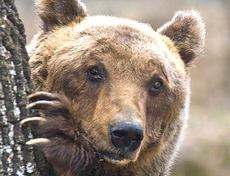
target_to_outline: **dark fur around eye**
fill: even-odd
[[[105,67],[104,69],[103,65],[94,65],[87,69],[86,74],[87,81],[88,80],[92,82],[100,82],[104,80],[105,78]]]
[[[153,77],[150,81],[148,85],[148,90],[150,94],[154,96],[159,95],[161,91],[162,91],[164,86],[163,81],[161,78],[157,77]]]

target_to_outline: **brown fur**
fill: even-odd
[[[179,145],[182,132],[186,123],[190,90],[190,83],[187,67],[192,60],[197,57],[203,47],[204,35],[204,26],[198,12],[192,11],[178,12],[172,20],[156,32],[152,30],[150,26],[130,20],[103,16],[81,18],[85,16],[79,1],[69,0],[71,7],[61,0],[38,0],[38,12],[45,26],[43,31],[36,35],[29,48],[32,79],[36,89],[63,95],[69,103],[66,113],[55,112],[51,110],[45,112],[45,117],[50,120],[45,124],[41,125],[40,136],[55,139],[43,148],[48,159],[61,175],[91,175],[116,176],[120,175],[153,176],[162,176],[167,174]],[[144,138],[139,148],[135,151],[124,156],[111,144],[108,131],[111,126],[123,120],[135,121],[144,126]],[[93,83],[87,80],[86,71],[94,65],[98,65],[104,69],[104,77],[101,82]],[[158,95],[151,95],[149,91],[152,81],[157,78],[162,80],[163,88]],[[124,158],[116,161],[107,158],[104,154],[109,152],[115,157]],[[54,10],[57,4],[58,11]],[[76,163],[73,158],[78,158]]]

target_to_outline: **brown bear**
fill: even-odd
[[[34,117],[23,120],[22,124],[33,121],[39,121],[38,133],[40,138],[31,140],[26,144],[39,144],[47,159],[53,166],[59,175],[66,176],[84,175],[117,176],[166,176],[175,157],[187,119],[190,95],[190,86],[189,67],[194,59],[201,53],[204,45],[204,25],[198,12],[193,10],[177,12],[171,20],[156,31],[148,25],[131,20],[107,16],[87,16],[86,9],[82,3],[76,0],[37,0],[36,5],[42,24],[42,29],[34,38],[28,48],[30,57],[31,76],[35,88],[38,92],[30,95],[28,108],[41,110],[41,117]]]

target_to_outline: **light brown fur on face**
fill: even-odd
[[[198,13],[194,11],[177,12],[172,20],[155,32],[150,26],[130,20],[105,16],[86,17],[84,9],[78,1],[71,0],[67,1],[74,5],[70,7],[61,0],[37,0],[38,13],[43,21],[44,30],[37,34],[29,47],[31,74],[34,85],[36,89],[64,95],[69,103],[68,108],[70,115],[66,121],[72,120],[65,128],[76,132],[83,128],[84,135],[103,160],[98,163],[96,169],[87,175],[135,175],[140,176],[145,175],[160,176],[167,175],[169,167],[172,162],[179,145],[180,137],[186,123],[190,90],[190,84],[188,67],[192,60],[196,58],[203,48],[204,32],[204,26]],[[123,121],[140,125],[143,129],[144,136],[138,148],[131,152],[121,152],[111,141],[110,131],[112,127]],[[95,66],[103,73],[100,81],[92,81],[88,74],[90,69]],[[67,172],[71,166],[66,165],[58,172],[63,175],[82,175],[79,173],[73,173]],[[152,87],[156,80],[161,83],[161,88],[157,91]],[[45,150],[45,154],[49,161],[50,153]],[[53,152],[51,158],[55,158],[55,152],[60,153],[58,150]],[[75,142],[71,140],[71,146],[77,146]],[[52,161],[54,168],[58,166]],[[55,9],[54,13],[50,9]]]

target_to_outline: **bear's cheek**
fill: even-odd
[[[158,148],[168,137],[167,133],[169,128],[173,131],[172,126],[172,124],[175,124],[179,119],[181,108],[183,105],[184,100],[182,91],[179,94],[178,93],[166,93],[157,98],[154,99],[150,97],[147,99],[146,114],[146,131],[145,135],[146,137],[144,143],[144,148]]]

